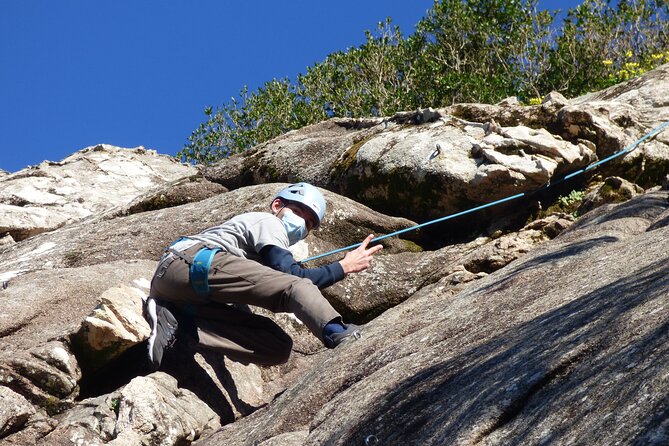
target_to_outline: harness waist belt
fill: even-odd
[[[210,248],[204,247],[197,252],[189,266],[189,278],[191,285],[197,294],[201,296],[209,296],[210,290],[208,280],[209,271],[214,255],[222,249],[218,248]]]

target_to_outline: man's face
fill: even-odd
[[[317,221],[312,212],[305,206],[301,204],[290,202],[285,207],[289,209],[297,215],[305,220],[306,224],[307,230],[310,231],[317,225]]]

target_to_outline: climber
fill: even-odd
[[[220,225],[180,239],[167,248],[160,260],[152,281],[150,295],[145,306],[145,315],[152,329],[147,348],[150,363],[156,370],[160,365],[164,350],[172,345],[178,333],[195,340],[199,347],[215,350],[238,362],[265,365],[276,365],[287,361],[292,348],[292,340],[272,319],[249,312],[246,305],[261,307],[274,312],[292,312],[327,348],[334,348],[342,342],[360,337],[360,328],[353,324],[346,324],[319,290],[341,280],[348,274],[363,271],[369,267],[373,256],[382,246],[367,247],[374,236],[370,234],[357,249],[349,252],[340,261],[308,270],[298,264],[287,248],[307,236],[309,232],[321,225],[325,212],[325,199],[317,188],[307,183],[297,183],[284,188],[270,203],[269,212],[250,212],[241,214]]]

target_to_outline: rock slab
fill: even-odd
[[[72,222],[128,205],[137,197],[164,184],[196,174],[197,170],[192,166],[180,163],[174,158],[141,148],[128,149],[103,144],[82,149],[59,162],[46,161],[36,166],[28,167],[20,171],[0,177],[0,236],[7,234],[17,241],[27,238],[39,233],[53,230]]]
[[[419,445],[598,444],[667,444],[667,426],[669,361],[667,335],[669,312],[665,301],[669,288],[667,252],[669,193],[652,191],[622,204],[606,205],[587,215],[556,237],[516,261],[452,294],[446,277],[365,325],[362,339],[317,357],[311,370],[269,406],[197,443],[237,445],[277,441],[293,432],[309,432],[302,445],[397,444]]]

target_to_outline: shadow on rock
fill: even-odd
[[[109,363],[104,367],[96,371],[82,370],[83,377],[80,381],[80,400],[110,393],[129,383],[134,378],[138,376],[147,376],[151,371],[149,369],[146,354],[146,343],[143,342],[128,349],[117,358]]]
[[[562,248],[534,258],[513,269],[500,280],[492,283],[483,288],[482,291],[489,292],[497,292],[509,287],[515,285],[519,274],[529,269],[538,268],[542,265],[560,261],[562,259],[580,254],[602,245],[618,241],[617,237],[609,236],[603,236],[587,240],[576,242],[568,245]]]
[[[181,344],[177,343],[176,348],[166,357],[161,369],[176,378],[179,386],[189,390],[221,417],[221,424],[231,423],[241,416],[246,416],[259,408],[244,401],[240,396],[235,379],[226,366],[224,356],[207,350],[196,349],[190,344]]]
[[[437,363],[397,385],[394,390],[370,406],[371,410],[336,444],[358,444],[371,433],[385,444],[451,444],[464,441],[519,445],[533,443],[540,437],[540,444],[565,436],[563,429],[578,433],[580,442],[599,445],[602,439],[589,438],[589,431],[611,432],[611,438],[641,442],[655,431],[661,431],[666,423],[666,397],[661,385],[663,372],[669,365],[669,346],[666,342],[669,322],[640,327],[633,322],[639,315],[660,307],[669,287],[669,260],[663,259],[636,272],[612,282],[516,327],[456,357],[440,361],[434,352]],[[605,238],[579,244],[578,249],[587,249],[588,245],[606,242]],[[447,334],[433,345],[432,351],[440,350],[439,344],[449,343]],[[645,426],[620,423],[621,419],[632,421],[646,419]],[[635,375],[636,386],[628,386],[629,374]],[[596,408],[598,416],[607,411],[608,417],[588,417]]]
[[[240,399],[234,378],[226,367],[223,356],[207,351],[200,352],[201,361],[196,360],[195,351],[192,346],[185,343],[177,342],[174,348],[166,351],[160,370],[174,377],[180,388],[188,389],[213,410],[221,419],[221,424],[231,423],[240,415],[247,415],[258,409],[254,406]],[[124,386],[137,376],[145,376],[153,372],[149,366],[146,354],[146,343],[144,342],[131,348],[104,368],[92,373],[84,373],[80,385],[80,399],[90,398],[110,393]]]

